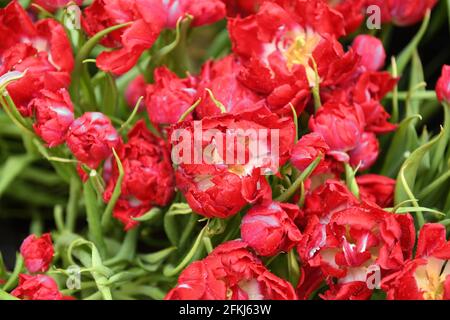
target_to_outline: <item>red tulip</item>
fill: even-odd
[[[65,300],[69,298],[62,295],[58,288],[57,283],[51,277],[44,275],[39,275],[31,276],[33,275],[20,274],[19,279],[19,285],[10,293],[16,297],[25,300]]]
[[[243,241],[249,244],[250,247],[254,249],[256,253],[262,256],[274,256],[282,251],[287,252],[300,241],[301,234],[294,222],[298,217],[300,213],[297,205],[273,202],[266,205],[258,205],[253,207],[247,212],[242,221],[241,228],[241,236]]]
[[[382,289],[387,292],[387,299],[414,300],[450,300],[450,270],[448,262],[450,259],[450,243],[446,239],[446,231],[443,225],[432,223],[426,223],[420,231],[415,258],[406,262],[399,271],[384,278],[382,282]]]
[[[270,189],[263,175],[266,171],[277,172],[279,166],[283,165],[288,159],[293,143],[295,132],[293,121],[289,118],[281,118],[264,107],[234,115],[230,114],[204,118],[200,121],[186,121],[173,127],[170,135],[172,143],[172,157],[179,165],[176,175],[177,181],[177,188],[183,193],[192,209],[196,212],[207,217],[217,217],[224,218],[235,214],[249,203],[254,203],[258,200],[270,198]],[[277,147],[271,143],[277,141],[276,134],[280,145]],[[244,139],[249,142],[243,144]],[[195,155],[196,151],[199,157]]]
[[[17,1],[13,1],[0,11],[0,36],[2,40],[0,44],[0,76],[11,71],[27,72],[23,77],[7,86],[8,91],[22,115],[27,117],[32,115],[32,111],[28,105],[31,100],[36,97],[43,88],[52,91],[68,87],[70,83],[70,76],[74,63],[73,55],[70,49],[71,45],[63,26],[54,19],[44,19],[34,23],[28,14]]]
[[[450,105],[450,66],[448,65],[444,65],[442,69],[442,72],[440,77],[436,85],[436,93],[439,100],[439,101],[449,103]]]
[[[198,0],[194,1],[188,0],[166,0],[162,1],[166,12],[167,17],[166,26],[170,28],[174,28],[179,18],[188,14],[193,17],[192,26],[200,26],[214,23],[224,18],[226,13],[225,6],[220,0]]]
[[[98,167],[100,163],[112,154],[112,148],[117,148],[121,143],[121,139],[111,122],[106,116],[98,112],[88,112],[75,120],[69,128],[66,141],[69,148],[77,159],[83,163],[94,169]]]
[[[195,78],[190,76],[184,79],[181,79],[175,74],[165,67],[160,67],[154,70],[155,83],[147,86],[146,93],[146,98],[145,102],[149,116],[153,123],[160,124],[173,124],[177,123],[181,116],[190,106],[194,104],[197,91]],[[188,120],[192,118],[190,114],[185,118]]]
[[[96,59],[98,68],[104,71],[120,75],[131,69],[137,62],[142,53],[151,47],[158,37],[164,26],[165,22],[165,11],[162,4],[159,0],[144,1],[130,0],[95,0],[91,5],[84,10],[84,15],[82,21],[82,26],[90,36],[106,28],[123,23],[131,22],[130,25],[117,30],[109,34],[102,40],[102,44],[107,47],[116,49],[111,51],[103,51]]]
[[[355,38],[353,42],[352,47],[361,57],[361,64],[369,71],[375,71],[379,70],[384,66],[386,55],[382,42],[378,38],[368,35],[360,35]]]
[[[291,113],[289,103],[293,104],[298,114],[304,109],[310,98],[310,89],[317,82],[312,60],[316,62],[321,85],[332,86],[348,73],[357,63],[351,53],[346,54],[336,38],[344,34],[344,21],[341,15],[332,9],[323,1],[288,1],[264,2],[258,12],[245,18],[234,18],[229,20],[228,26],[233,47],[233,51],[241,58],[243,66],[240,75],[240,80],[249,88],[266,97],[269,104],[273,110],[283,113]]]
[[[316,173],[320,173],[328,171],[328,163],[325,161],[324,156],[330,149],[321,135],[313,132],[305,135],[299,140],[293,148],[291,154],[291,163],[298,169],[302,171],[306,169],[318,156],[322,156],[322,159],[318,166],[314,172]]]
[[[359,106],[348,105],[332,102],[326,102],[318,111],[314,116],[310,118],[309,124],[309,128],[314,132],[321,135],[330,149],[327,153],[341,162],[348,162],[349,158],[348,152],[358,147],[361,141],[364,130],[365,124],[364,116]]]
[[[221,111],[212,100],[206,89],[210,89],[213,93],[216,99],[222,103],[228,113],[236,113],[253,108],[254,104],[263,98],[246,87],[238,80],[238,76],[241,66],[239,61],[234,55],[230,55],[217,61],[209,61],[204,64],[199,77],[198,94],[203,100],[195,110],[196,114],[200,119],[207,116],[219,115]]]
[[[30,273],[45,272],[48,270],[50,265],[51,265],[54,253],[53,245],[50,233],[45,233],[41,237],[37,237],[33,234],[27,237],[23,242],[20,249],[21,254],[24,258],[26,267]]]
[[[248,250],[248,246],[243,241],[235,240],[221,244],[216,248],[204,259],[193,263],[184,270],[179,277],[177,286],[169,292],[165,298],[167,300],[262,300],[287,300],[296,299],[296,294],[290,283],[270,273],[257,257]]]
[[[36,120],[33,126],[37,134],[47,143],[49,147],[53,147],[62,144],[65,140],[67,132],[74,119],[74,115],[73,106],[68,93],[65,89],[60,89],[55,92],[53,92],[46,90],[42,90],[39,96],[30,102],[30,106],[35,115]]]
[[[390,12],[391,17],[394,24],[401,26],[408,26],[416,23],[423,19],[426,11],[433,8],[437,2],[437,0],[390,0],[388,1]]]
[[[394,192],[396,180],[384,176],[373,174],[367,174],[361,176],[355,177],[359,187],[359,191],[361,200],[374,202],[383,208],[390,207],[393,205]]]
[[[83,0],[33,0],[33,2],[47,10],[47,11],[54,12],[58,9],[63,7],[67,5],[71,2],[75,3],[76,5],[81,6],[83,2]]]
[[[379,151],[379,144],[377,139],[374,133],[368,132],[364,132],[361,137],[361,139],[357,147],[349,152],[350,160],[350,164],[354,167],[359,167],[360,170],[364,170],[370,168],[375,162],[378,157]]]
[[[124,171],[124,176],[121,187],[121,195],[120,200],[113,212],[114,216],[123,222],[126,230],[130,229],[138,224],[133,218],[141,215],[149,210],[154,206],[164,206],[168,204],[174,195],[175,179],[170,158],[169,150],[164,140],[157,137],[147,129],[145,123],[141,119],[128,134],[128,142],[122,145],[117,149],[117,153],[122,163]],[[117,164],[113,164],[111,174],[104,195],[104,200],[109,201],[116,185],[119,174]]]
[[[125,99],[127,103],[127,104],[131,109],[135,107],[140,97],[141,97],[145,98],[147,85],[143,76],[139,75],[134,79],[130,82],[125,92]],[[144,100],[142,100],[138,108],[139,112],[145,109],[145,104]]]

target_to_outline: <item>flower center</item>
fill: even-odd
[[[316,79],[315,70],[310,64],[310,60],[313,56],[313,52],[321,40],[321,36],[310,29],[303,30],[296,31],[292,38],[292,42],[284,52],[284,55],[286,59],[287,67],[290,71],[296,65],[303,65],[305,68],[307,78],[310,86],[314,86]]]
[[[250,280],[246,280],[242,281],[238,284],[241,289],[247,293],[249,300],[264,300],[264,296],[262,294],[260,286],[257,280],[256,279],[252,279]]]
[[[446,276],[450,273],[450,264],[447,264],[443,270],[442,269],[446,261],[444,260],[433,258],[429,258],[426,265],[419,266],[416,270],[414,275],[416,280],[417,285],[423,293],[423,298],[427,300],[442,300],[444,293],[444,284]]]

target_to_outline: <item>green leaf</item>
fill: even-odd
[[[1,167],[0,172],[0,197],[20,173],[28,166],[33,162],[34,159],[35,158],[27,154],[28,155],[23,155],[11,156],[6,160],[5,164]]]
[[[357,170],[353,170],[353,168],[347,163],[345,163],[345,170],[346,182],[347,186],[351,192],[355,195],[356,198],[359,198],[359,188],[355,178]]]
[[[185,120],[188,115],[195,110],[195,108],[199,105],[202,100],[201,98],[200,98],[196,100],[193,105],[192,105],[182,114],[177,122],[180,123]]]
[[[153,219],[159,215],[161,214],[161,209],[156,207],[151,209],[143,215],[138,217],[132,218],[134,220],[140,222],[148,221]]]
[[[296,256],[295,249],[291,249],[288,253],[287,257],[288,259],[288,269],[289,279],[291,283],[295,286],[297,284],[300,277],[300,270],[297,257]]]
[[[31,0],[19,0],[19,2],[24,9],[27,9],[31,2]]]
[[[0,289],[0,300],[21,300],[16,297],[11,295],[3,290]]]
[[[437,210],[424,207],[400,207],[395,209],[393,208],[385,208],[386,211],[395,213],[400,214],[415,212],[428,212],[433,213],[438,216],[444,217],[446,215],[442,212]]]
[[[118,130],[120,132],[124,130],[131,124],[139,109],[141,102],[142,101],[144,97],[142,95],[137,101],[134,107],[132,112],[128,118],[121,126]]]
[[[119,174],[111,198],[108,203],[102,216],[101,224],[103,228],[109,227],[108,226],[110,222],[113,210],[120,196],[121,192],[122,183],[124,176],[124,170],[121,161],[114,148],[112,150],[118,168]]]
[[[430,153],[431,157],[431,166],[430,171],[432,175],[438,174],[439,167],[442,165],[446,166],[447,164],[443,160],[445,159],[444,155],[450,139],[450,111],[448,107],[443,103],[444,118],[443,133],[443,137],[433,148]]]
[[[202,241],[207,229],[207,224],[200,232],[197,237],[192,247],[180,263],[175,267],[171,265],[166,265],[163,271],[163,274],[167,277],[172,277],[176,275],[184,269],[184,267],[188,265],[188,264],[194,256],[196,254],[197,254],[201,247]]]
[[[7,281],[3,286],[2,289],[6,291],[8,291],[15,287],[18,282],[18,278],[20,273],[21,273],[24,268],[24,261],[20,253],[16,253],[16,260],[13,272],[12,272]]]
[[[146,285],[148,286],[138,286],[133,288],[133,293],[134,295],[138,294],[143,295],[155,300],[161,300],[165,298],[166,293],[161,290],[160,288]]]
[[[121,247],[115,257],[109,260],[105,261],[105,264],[109,266],[120,262],[127,261],[129,262],[133,260],[136,252],[137,243],[138,239],[139,232],[139,228],[135,228],[128,231],[126,234]]]
[[[192,213],[192,210],[187,203],[173,203],[168,210],[165,215],[164,220],[164,228],[167,236],[172,245],[177,246],[180,238],[178,229],[174,218],[179,215],[187,215]]]
[[[231,44],[228,32],[229,31],[225,28],[219,32],[217,36],[216,36],[211,44],[208,49],[207,56],[210,57],[215,58],[219,58],[221,54],[225,51],[223,50],[229,49],[231,48]]]
[[[138,257],[140,260],[149,264],[153,264],[153,265],[161,263],[163,261],[175,251],[177,250],[177,248],[173,246],[153,253],[141,255]]]
[[[418,144],[418,139],[416,130],[414,126],[414,121],[417,119],[421,119],[421,115],[413,115],[403,120],[400,124],[391,141],[383,166],[381,170],[381,174],[386,176],[393,177],[396,175],[404,160],[406,154],[417,148]]]
[[[102,255],[104,255],[106,251],[106,246],[103,238],[101,225],[100,220],[100,215],[99,206],[95,190],[92,185],[91,177],[83,186],[83,190],[88,226],[88,231],[89,237],[100,251],[102,252]]]
[[[4,94],[3,93],[4,89],[12,82],[16,81],[20,79],[25,76],[26,72],[12,71],[10,71],[0,76],[0,93]]]
[[[102,106],[104,114],[110,116],[114,116],[116,112],[118,103],[118,90],[114,79],[110,73],[106,73],[106,75],[104,78],[102,86],[102,95],[103,101]]]
[[[114,31],[131,25],[133,23],[131,22],[121,24],[117,25],[106,28],[100,31],[90,38],[82,47],[79,51],[76,57],[76,64],[77,64],[81,65],[84,60],[87,59],[93,49],[101,40],[104,37],[110,33]]]
[[[449,30],[450,33],[450,0],[448,0],[446,1],[447,11],[447,18]]]
[[[183,19],[187,19],[186,18],[180,17],[177,21],[175,31],[175,39],[170,43],[159,50],[151,57],[150,64],[147,69],[153,70],[156,66],[160,65],[161,61],[178,46],[181,40],[182,35],[181,34],[181,25],[183,21]]]
[[[226,113],[227,111],[225,107],[220,101],[216,99],[213,93],[210,89],[206,88],[205,91],[207,91],[209,95],[210,98],[216,106],[221,112],[222,113]]]
[[[423,145],[414,151],[406,160],[402,166],[399,172],[396,183],[395,192],[395,204],[399,203],[406,200],[411,199],[414,207],[419,207],[418,202],[412,199],[417,199],[414,195],[414,190],[417,173],[421,164],[422,160],[427,153],[432,147],[436,143],[443,137],[443,130],[441,133],[428,143]],[[421,212],[417,212],[417,218],[420,227],[424,224],[423,216]]]
[[[2,254],[0,251],[0,279],[4,280],[5,278],[6,280],[7,275],[7,271]]]
[[[404,70],[410,61],[413,54],[423,37],[428,27],[430,20],[431,10],[428,9],[422,22],[422,24],[418,32],[412,40],[408,45],[399,55],[396,60],[397,62],[397,69],[399,74],[402,74]],[[392,72],[392,65],[389,69],[390,72]]]
[[[418,84],[423,83],[425,79],[424,74],[422,63],[419,55],[416,48],[413,53],[412,57],[411,68],[411,74],[409,80],[409,88],[408,97],[409,99],[406,104],[406,117],[412,116],[416,114],[419,114],[420,110],[421,100],[417,99],[411,100],[411,97],[419,92],[425,92],[424,88],[414,90]]]
[[[300,175],[288,189],[276,199],[276,201],[281,202],[287,202],[295,193],[301,186],[301,185],[311,174],[319,164],[322,158],[321,156],[318,156]]]
[[[83,246],[89,247],[91,251],[90,262],[85,259],[81,259],[85,267],[93,267],[89,269],[91,274],[94,279],[99,290],[105,300],[112,300],[112,297],[110,289],[108,286],[109,282],[107,278],[112,276],[113,272],[108,268],[104,266],[99,252],[97,248],[94,243],[83,239],[75,239],[70,245],[67,251],[68,257],[71,264],[76,265],[72,257],[76,248]],[[78,253],[81,254],[82,250]]]
[[[100,42],[103,37],[116,30],[129,26],[132,22],[116,25],[102,30],[97,33],[87,41],[80,49],[77,54],[75,58],[75,62],[74,71],[72,75],[71,94],[74,99],[76,106],[79,102],[80,86],[80,79],[87,74],[85,66],[83,63],[89,56],[94,47]],[[86,89],[90,90],[93,88],[88,88]],[[87,85],[86,80],[84,85]]]

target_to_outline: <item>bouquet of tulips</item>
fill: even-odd
[[[168,299],[172,300],[284,300],[450,299],[450,241],[446,240],[450,223],[450,72],[449,1],[423,0],[58,0],[0,0],[0,300]]]

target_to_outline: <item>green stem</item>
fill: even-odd
[[[291,249],[288,253],[287,257],[288,263],[288,270],[289,278],[290,282],[294,285],[296,285],[298,281],[300,276],[300,272],[298,262],[295,253],[295,249]]]
[[[213,246],[210,238],[206,236],[203,238],[203,242],[205,247],[208,254],[212,252],[213,250]]]
[[[437,102],[437,99],[435,91],[418,91],[414,92],[409,96],[408,97],[409,92],[401,91],[403,92],[398,92],[397,95],[398,100],[403,101],[407,100],[408,98],[411,100],[436,100]],[[388,99],[392,99],[393,97],[393,93],[389,93],[386,97]]]
[[[70,185],[69,198],[67,206],[66,227],[68,231],[73,232],[75,229],[78,211],[78,204],[80,196],[80,189],[81,185],[78,176],[72,176],[70,181]]]
[[[399,113],[398,92],[398,84],[396,84],[393,90],[392,97],[392,109],[391,122],[396,123],[398,122],[399,117]],[[392,75],[394,78],[398,77],[398,72],[397,65],[395,57],[392,57]]]
[[[89,55],[92,50],[103,37],[116,30],[129,26],[131,22],[121,24],[110,27],[100,31],[93,36],[81,47],[75,59],[75,63],[74,70],[72,76],[71,96],[72,96],[76,105],[79,105],[80,87],[80,81],[84,68],[83,61],[87,59]]]
[[[98,205],[95,191],[93,187],[91,179],[89,179],[84,185],[84,189],[83,187],[85,201],[89,235],[93,242],[100,252],[102,257],[104,257],[106,253],[106,246],[103,238]]]
[[[359,198],[359,188],[356,181],[355,177],[355,173],[352,167],[347,163],[345,163],[345,169],[346,181],[347,185],[350,190],[355,196],[355,197]]]
[[[185,120],[188,115],[192,112],[193,112],[195,108],[199,105],[202,99],[200,97],[196,102],[185,111],[180,117],[178,121],[178,123],[179,123]]]
[[[116,161],[119,173],[111,198],[102,216],[101,224],[103,228],[107,228],[109,225],[112,216],[113,210],[120,196],[121,192],[122,183],[124,176],[124,170],[121,161],[114,148],[112,150]]]
[[[312,87],[312,92],[314,100],[315,112],[317,112],[321,106],[322,105],[320,95],[320,77],[319,77],[317,65],[314,59],[312,59],[313,64],[315,73],[315,81],[313,89]]]
[[[277,198],[275,200],[279,202],[287,202],[301,186],[304,181],[306,180],[319,164],[322,158],[323,157],[319,156],[305,169],[289,188],[282,194]]]
[[[110,266],[122,261],[131,261],[134,256],[136,251],[137,243],[139,232],[139,228],[134,228],[126,233],[125,238],[121,247],[119,251],[115,257],[111,259],[104,262],[105,266]]]
[[[137,113],[139,109],[140,104],[144,97],[142,96],[140,96],[134,107],[132,112],[129,117],[121,126],[118,130],[118,132],[120,132],[124,130],[130,125]]]
[[[0,300],[21,300],[16,297],[11,295],[3,290],[0,289]]]
[[[189,218],[189,222],[188,223],[184,229],[179,240],[178,245],[182,250],[185,245],[186,245],[188,239],[192,232],[192,231],[197,224],[198,216],[195,214],[191,214]]]
[[[429,194],[444,183],[449,177],[450,179],[450,171],[447,171],[446,173],[442,175],[430,184],[427,186],[419,193],[418,198],[423,199]]]
[[[165,267],[163,272],[165,276],[170,277],[174,276],[183,270],[186,265],[190,262],[199,249],[207,229],[207,224],[201,231],[198,236],[194,243],[193,247],[191,249],[181,262],[175,267],[169,266],[169,265]]]
[[[21,255],[17,253],[16,257],[16,261],[14,269],[8,280],[2,288],[2,290],[7,291],[11,290],[17,283],[19,275],[21,272],[24,266],[24,261]]]

